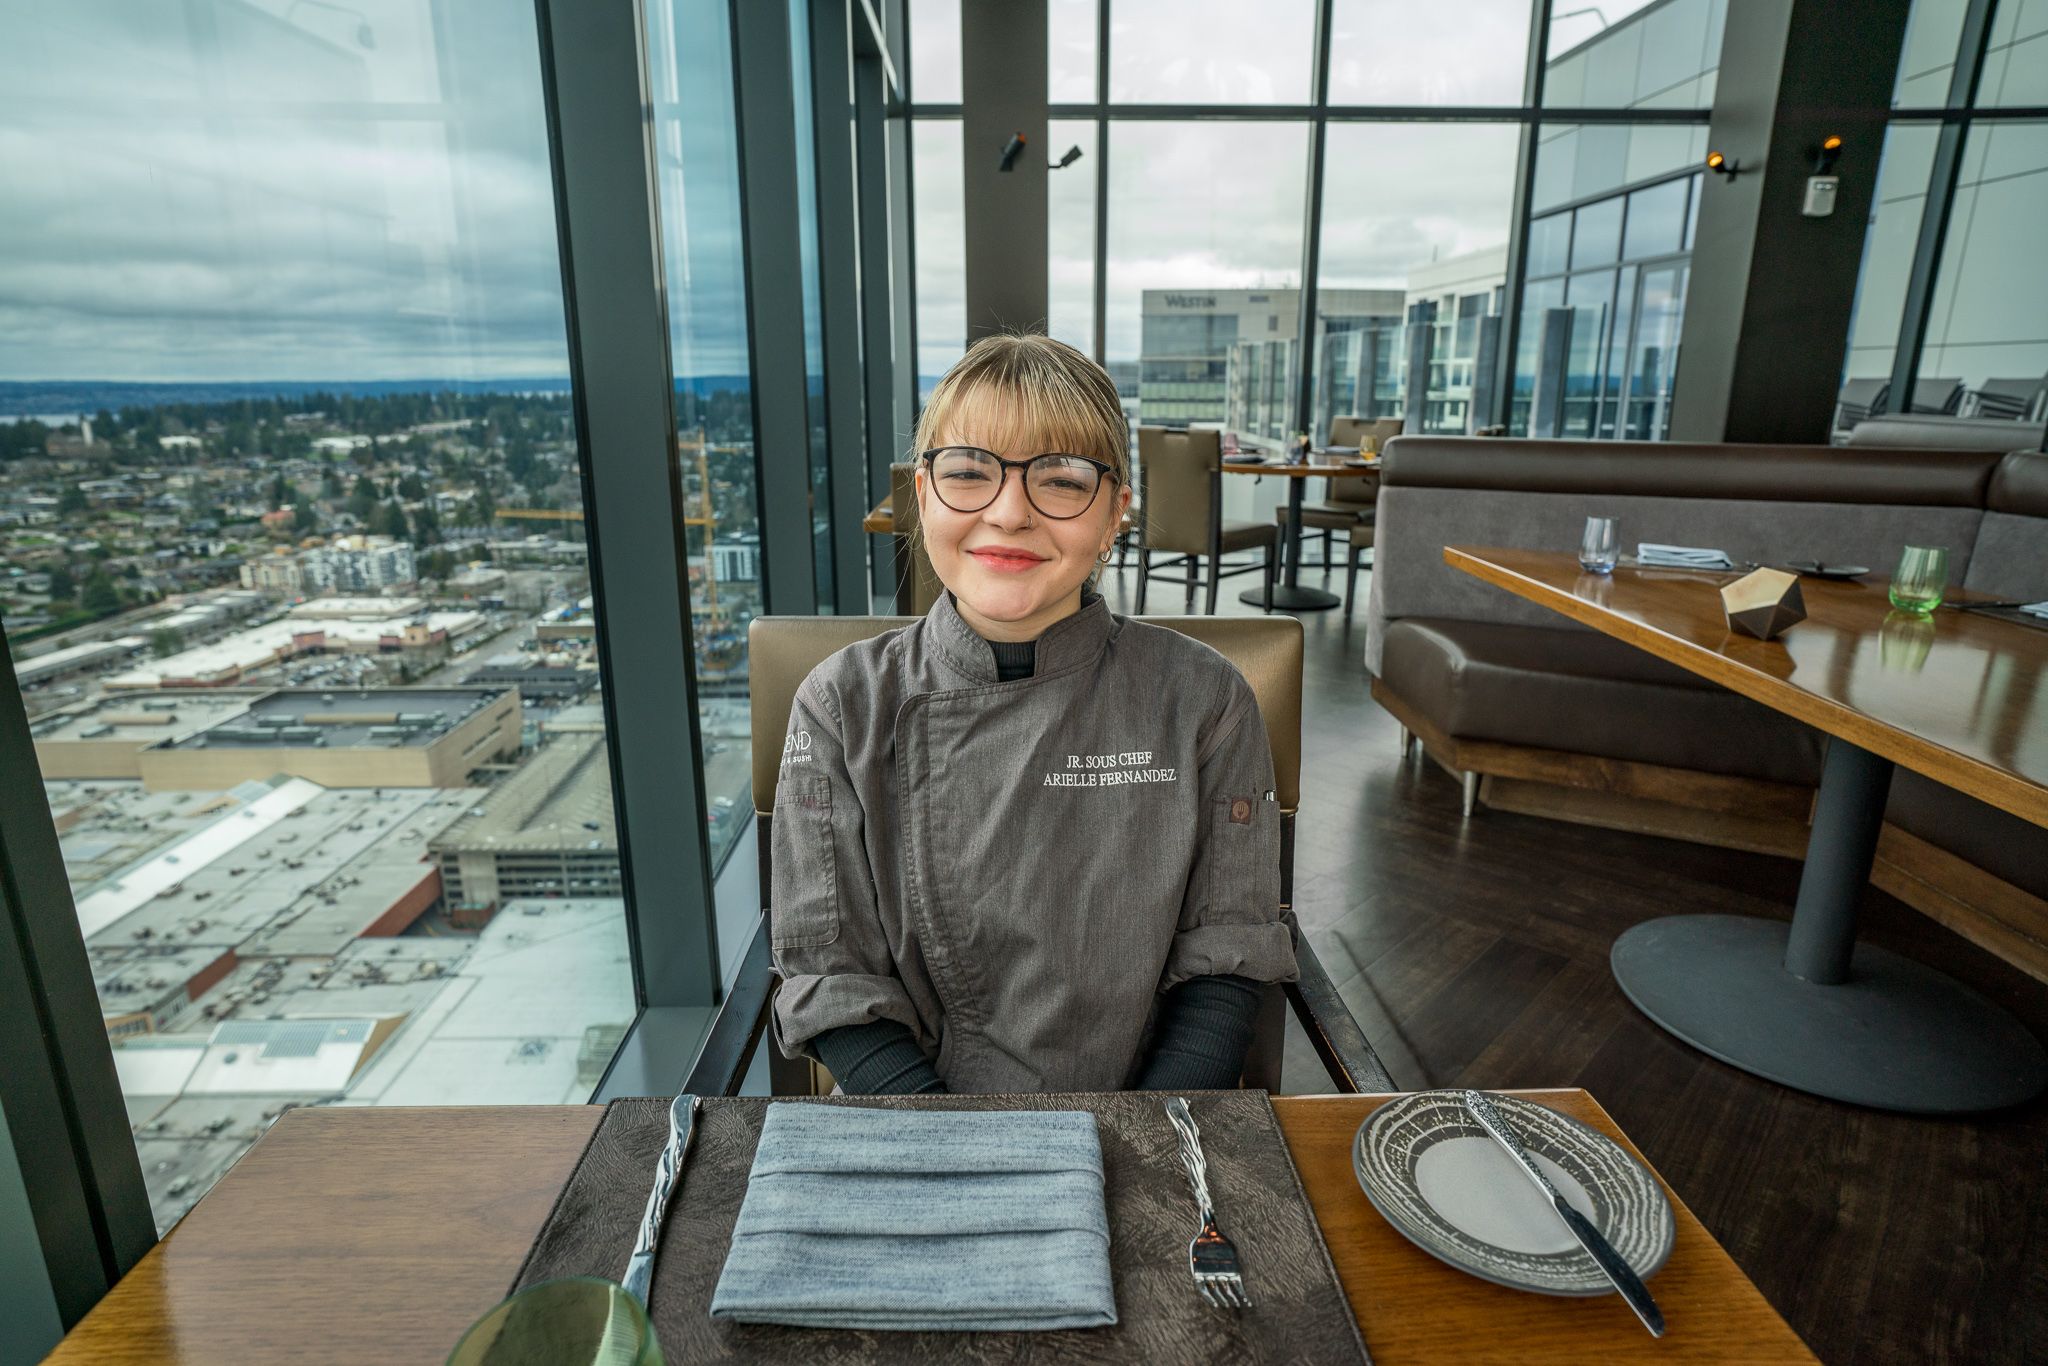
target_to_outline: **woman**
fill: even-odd
[[[1127,424],[1108,375],[1073,348],[1041,336],[996,335],[978,342],[938,385],[918,422],[916,488],[922,537],[945,593],[922,621],[838,652],[807,677],[793,704],[772,822],[771,942],[782,978],[773,1024],[784,1052],[816,1055],[849,1093],[1068,1091],[1235,1086],[1263,984],[1295,977],[1292,931],[1279,903],[1279,832],[1271,754],[1251,686],[1220,654],[1182,634],[1114,615],[1091,589],[1130,501]]]

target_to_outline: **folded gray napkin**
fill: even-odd
[[[1733,564],[1725,552],[1718,549],[1689,547],[1651,543],[1638,543],[1637,558],[1640,564],[1660,567],[1703,568],[1734,568]]]
[[[903,1111],[794,1102],[769,1105],[729,1251],[712,1299],[711,1317],[745,1322],[881,1330],[1023,1330],[1097,1327],[1116,1323],[1101,1156],[1094,1115],[1075,1111]]]

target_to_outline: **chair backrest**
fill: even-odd
[[[1405,422],[1400,418],[1387,418],[1371,419],[1354,416],[1340,416],[1332,419],[1328,445],[1357,447],[1362,451],[1377,450],[1385,441],[1403,433]]]
[[[754,618],[749,628],[749,687],[751,706],[753,797],[757,813],[766,818],[772,811],[786,727],[796,689],[818,664],[847,645],[914,622],[914,617],[766,616]],[[1284,814],[1294,814],[1299,804],[1303,631],[1297,618],[1274,616],[1247,617],[1169,616],[1138,619],[1177,630],[1218,650],[1243,673],[1258,699],[1275,763],[1277,798]]]
[[[895,532],[899,546],[908,546],[909,562],[908,596],[899,591],[897,602],[899,608],[920,615],[929,610],[942,588],[932,568],[921,538],[914,534],[917,524],[917,503],[914,478],[916,462],[899,462],[891,465],[890,496]]]
[[[1149,551],[1204,555],[1210,549],[1212,522],[1219,514],[1215,502],[1216,471],[1220,463],[1220,434],[1216,432],[1189,432],[1157,428],[1140,428],[1144,547]],[[1148,444],[1148,431],[1154,435]]]

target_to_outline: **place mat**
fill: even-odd
[[[1196,1220],[1161,1093],[816,1098],[793,1102],[749,1097],[704,1099],[695,1137],[667,1222],[650,1292],[651,1313],[668,1366],[717,1361],[1061,1363],[1163,1360],[1227,1363],[1367,1361],[1365,1349],[1265,1092],[1185,1092],[1200,1128],[1219,1222],[1241,1252],[1254,1309],[1237,1313],[1210,1309],[1193,1289],[1186,1253]],[[1103,1156],[1118,1323],[1108,1328],[1035,1332],[924,1333],[805,1329],[714,1321],[708,1314],[769,1103],[868,1105],[934,1110],[1085,1110],[1095,1114]],[[667,1130],[667,1098],[613,1100],[514,1278],[512,1291],[562,1276],[622,1276]]]

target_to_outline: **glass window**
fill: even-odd
[[[1096,195],[1096,123],[1085,120],[1051,120],[1048,125],[1048,157],[1054,165],[1071,149],[1078,147],[1083,155],[1067,166],[1048,172],[1048,333],[1090,354],[1094,348],[1094,259]]]
[[[1628,195],[1626,237],[1622,253],[1625,260],[1678,252],[1682,248],[1691,178],[1672,181]]]
[[[943,374],[966,351],[966,309],[964,285],[964,205],[962,183],[962,126],[958,119],[921,119],[912,121],[911,134],[919,403]]]
[[[1895,83],[1893,107],[1930,108],[1946,106],[1968,0],[1912,0]],[[2022,8],[2010,3],[1998,6],[2002,11]]]
[[[1098,0],[1048,0],[1048,101],[1054,103],[1093,103],[1097,101],[1098,49]]]
[[[1969,393],[2030,391],[2048,369],[2048,275],[2039,266],[2040,225],[2048,219],[2048,123],[1977,124],[1968,131],[1963,168],[1939,265],[1921,362],[1917,373],[1918,403],[1934,402],[1960,382]],[[1982,155],[1970,156],[1968,142],[1983,142]]]
[[[1838,408],[1837,421],[1844,427],[1851,425],[1858,411],[1869,408],[1879,386],[1888,381],[1892,368],[1940,125],[1929,123],[1896,123],[1887,127],[1860,267],[1845,364],[1844,410]]]
[[[94,658],[17,666],[156,1225],[172,1225],[288,1105],[556,1103],[587,1101],[636,1011],[605,726],[570,382],[536,33],[530,6],[483,13],[395,0],[360,12],[329,6],[12,6],[7,25],[19,62],[0,121],[6,269],[37,285],[0,291],[0,380],[41,380],[40,422],[1,426],[0,504],[36,507],[36,525],[7,535],[0,598],[14,644],[143,609],[152,614]]]
[[[2009,41],[1999,41],[1988,51],[1977,97],[1978,107],[2048,106],[2048,5],[2023,6],[2009,3],[1999,8],[1994,26],[2013,25],[2014,35]]]
[[[1596,6],[1560,5],[1555,8],[1549,28],[1543,103],[1552,108],[1711,107],[1727,0],[1618,0]]]
[[[1107,280],[1106,358],[1112,367],[1159,358],[1227,363],[1238,338],[1253,334],[1285,345],[1297,327],[1307,128],[1300,123],[1145,122],[1111,124]],[[1221,373],[1168,390],[1146,383],[1135,367],[1129,373],[1137,389],[1128,406],[1137,421],[1223,423],[1227,406]]]
[[[1572,221],[1571,213],[1559,213],[1531,220],[1529,235],[1527,274],[1531,277],[1561,273],[1568,268]]]
[[[820,612],[833,611],[833,560],[831,526],[831,471],[825,395],[824,351],[817,196],[817,163],[808,0],[787,0],[795,131],[802,305],[814,582]]]
[[[1335,105],[1448,105],[1517,104],[1522,103],[1529,27],[1529,0],[1448,0],[1423,8],[1397,0],[1336,0],[1332,17],[1329,99]]]
[[[691,607],[713,866],[728,857],[752,810],[746,630],[763,603],[742,244],[738,154],[727,14],[722,6],[650,0],[648,40],[658,154],[658,180],[681,462],[679,482],[685,501]],[[814,313],[813,296],[806,303],[807,342]],[[815,213],[811,213],[811,251],[815,253]]]
[[[1619,196],[1581,207],[1576,214],[1571,256],[1572,268],[1576,270],[1610,263],[1618,259],[1621,241],[1623,198]]]
[[[1382,402],[1375,390],[1373,411],[1337,408],[1334,391],[1317,394],[1312,420],[1320,433],[1336,415],[1407,416],[1409,385],[1422,383],[1422,432],[1466,432],[1483,321],[1477,314],[1503,282],[1518,138],[1514,126],[1489,124],[1335,123],[1327,131],[1327,166],[1319,263],[1318,336],[1362,328],[1366,335],[1348,344],[1361,373],[1347,382],[1354,393],[1366,388],[1362,371],[1390,363],[1396,383]]]
[[[1310,98],[1316,0],[1266,0],[1254,6],[1226,0],[1111,0],[1110,100],[1114,102],[1240,104],[1306,103]]]
[[[956,104],[962,101],[961,0],[909,0],[909,95],[914,102],[927,104]]]

